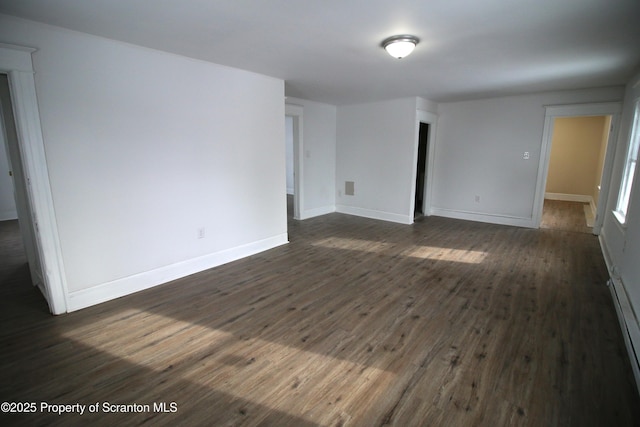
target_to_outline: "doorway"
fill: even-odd
[[[426,175],[428,145],[429,127],[430,127],[428,123],[420,122],[419,126],[418,149],[416,172],[416,186],[414,206],[414,219],[421,217],[425,214],[425,201]]]
[[[23,242],[23,246],[26,253],[32,282],[34,286],[42,287],[44,281],[41,264],[35,241],[36,237],[33,221],[33,215],[28,197],[27,183],[25,178],[26,174],[23,169],[23,161],[19,146],[16,124],[13,112],[14,111],[10,93],[9,82],[7,74],[0,74],[0,130],[1,148],[6,155],[14,198],[14,206]]]
[[[413,163],[414,167],[411,183],[412,187],[411,198],[407,201],[409,205],[409,217],[413,222],[417,219],[431,215],[431,202],[433,185],[435,149],[436,141],[437,115],[423,110],[418,109],[416,113],[415,132],[415,139]]]
[[[286,196],[287,200],[287,216],[291,215],[292,219],[299,220],[303,219],[304,206],[303,181],[303,163],[302,159],[303,147],[303,108],[297,105],[285,104],[285,135],[287,174]]]
[[[295,195],[294,180],[294,152],[293,133],[294,131],[293,116],[285,116],[285,135],[286,179],[287,214],[287,218],[293,218],[294,214],[294,199]]]
[[[37,255],[41,267],[39,271],[42,282],[37,285],[45,297],[52,314],[61,314],[67,311],[67,293],[59,238],[57,230],[49,177],[36,94],[34,71],[31,55],[36,49],[5,44],[0,44],[0,71],[8,76],[8,84],[10,91],[19,149],[21,156],[24,177],[28,177],[25,195],[29,204],[31,215],[28,219],[34,231],[33,250]],[[35,265],[29,258],[29,266]]]
[[[602,172],[609,136],[611,116],[580,116],[576,117],[558,117],[554,119],[551,147],[547,177],[541,227],[569,231],[592,232],[600,195]]]
[[[608,125],[602,130],[603,138],[607,140],[606,146],[602,151],[602,164],[597,192],[597,197],[601,202],[597,204],[593,221],[592,233],[598,235],[602,226],[611,178],[616,137],[618,131],[621,108],[621,104],[616,102],[606,103],[548,106],[546,107],[541,154],[538,169],[538,177],[534,201],[533,226],[540,229],[542,221],[545,196],[549,197],[546,191],[550,165],[553,139],[556,119],[573,117],[580,118],[599,116],[609,116]]]

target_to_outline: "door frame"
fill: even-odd
[[[424,191],[423,196],[423,216],[429,216],[433,213],[431,204],[433,188],[436,132],[438,115],[422,110],[416,110],[415,143],[413,157],[413,165],[411,197],[409,214],[412,224],[414,219],[415,204],[416,182],[418,174],[417,168],[419,143],[420,124],[424,123],[429,125],[429,134],[427,140],[427,158],[425,163],[426,167]]]
[[[609,193],[615,150],[620,124],[620,116],[623,105],[619,102],[608,102],[604,103],[557,105],[545,106],[545,118],[535,195],[533,209],[533,226],[539,229],[541,222],[550,157],[555,118],[570,117],[611,116],[611,121],[608,141],[602,173],[600,194],[593,226],[593,234],[599,235],[602,226]]]
[[[8,75],[0,72],[0,75],[7,77],[7,92],[9,92],[9,103],[5,105],[0,105],[0,143],[4,148],[12,176],[11,180],[14,194],[14,199],[19,226],[24,248],[28,263],[32,284],[42,289],[43,281],[41,263],[35,242],[36,237],[32,219],[31,204],[28,197],[27,183],[25,179],[26,174],[23,169],[23,164],[22,157],[17,139],[17,135],[10,135],[15,137],[10,139],[9,127],[13,126],[14,134],[16,133],[15,126],[15,120],[13,116],[13,110],[9,86]],[[10,114],[12,117],[4,117]],[[5,106],[8,111],[5,113]],[[8,113],[9,109],[12,113]]]
[[[39,255],[43,281],[41,289],[52,314],[61,314],[67,312],[67,290],[62,257],[50,184],[36,93],[32,55],[37,49],[5,44],[0,44],[0,71],[7,74],[13,109],[19,148],[21,155],[27,193],[26,197],[31,208],[33,228],[35,232],[34,244]]]
[[[304,219],[304,196],[303,173],[304,168],[303,159],[304,148],[303,141],[303,107],[298,105],[285,103],[285,116],[289,116],[293,118],[293,151],[294,185],[294,219],[299,220]]]

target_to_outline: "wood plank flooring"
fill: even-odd
[[[288,245],[143,292],[63,316],[51,317],[37,291],[27,285],[28,271],[23,259],[13,253],[19,244],[15,223],[0,223],[1,268],[0,401],[101,404],[97,414],[0,414],[2,425],[65,425],[358,426],[631,426],[640,424],[639,400],[608,288],[606,270],[596,237],[587,233],[526,229],[430,217],[408,226],[334,214],[299,222],[290,221]],[[150,405],[150,410],[138,413],[104,413],[102,403]],[[176,402],[177,412],[153,412],[153,402]]]
[[[586,233],[592,233],[592,227],[587,224],[587,220],[585,212],[585,205],[588,206],[588,203],[574,202],[555,200],[544,199],[543,213],[541,223],[541,228]]]

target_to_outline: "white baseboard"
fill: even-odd
[[[4,211],[0,211],[0,221],[2,221],[13,220],[18,219],[17,212],[16,210],[8,210]]]
[[[607,284],[609,286],[612,298],[621,329],[630,362],[638,391],[640,392],[640,323],[631,305],[623,283],[617,276],[616,268],[613,264],[604,236],[601,234],[599,237],[600,244],[605,262],[607,266],[611,278]]]
[[[218,252],[177,263],[147,272],[137,274],[102,284],[90,288],[68,293],[67,310],[71,312],[137,292],[156,286],[243,258],[288,243],[287,233]]]
[[[473,221],[496,224],[522,227],[529,228],[536,228],[533,223],[533,219],[529,217],[521,217],[501,215],[479,213],[466,211],[454,210],[439,208],[431,208],[430,214],[437,216]]]
[[[302,220],[324,215],[335,212],[336,210],[335,206],[326,206],[322,207],[311,209],[304,210],[302,214],[300,219],[302,219]]]
[[[337,205],[335,211],[341,213],[357,216],[373,219],[399,223],[408,225],[413,224],[413,217],[405,215],[398,214],[356,207],[340,205]]]
[[[609,286],[620,325],[637,387],[640,393],[640,326],[631,305],[623,284],[619,279],[612,279],[609,282]]]
[[[588,195],[567,194],[561,193],[551,193],[545,192],[545,199],[551,200],[555,200],[577,202],[595,204],[592,196]]]
[[[597,214],[597,207],[595,202],[593,198],[592,197],[589,203],[592,214],[594,219],[596,219],[595,218]]]

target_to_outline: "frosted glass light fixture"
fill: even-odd
[[[417,37],[409,35],[396,35],[398,36],[393,36],[386,39],[382,42],[382,47],[393,57],[398,59],[402,59],[408,55],[412,52],[419,41]]]

